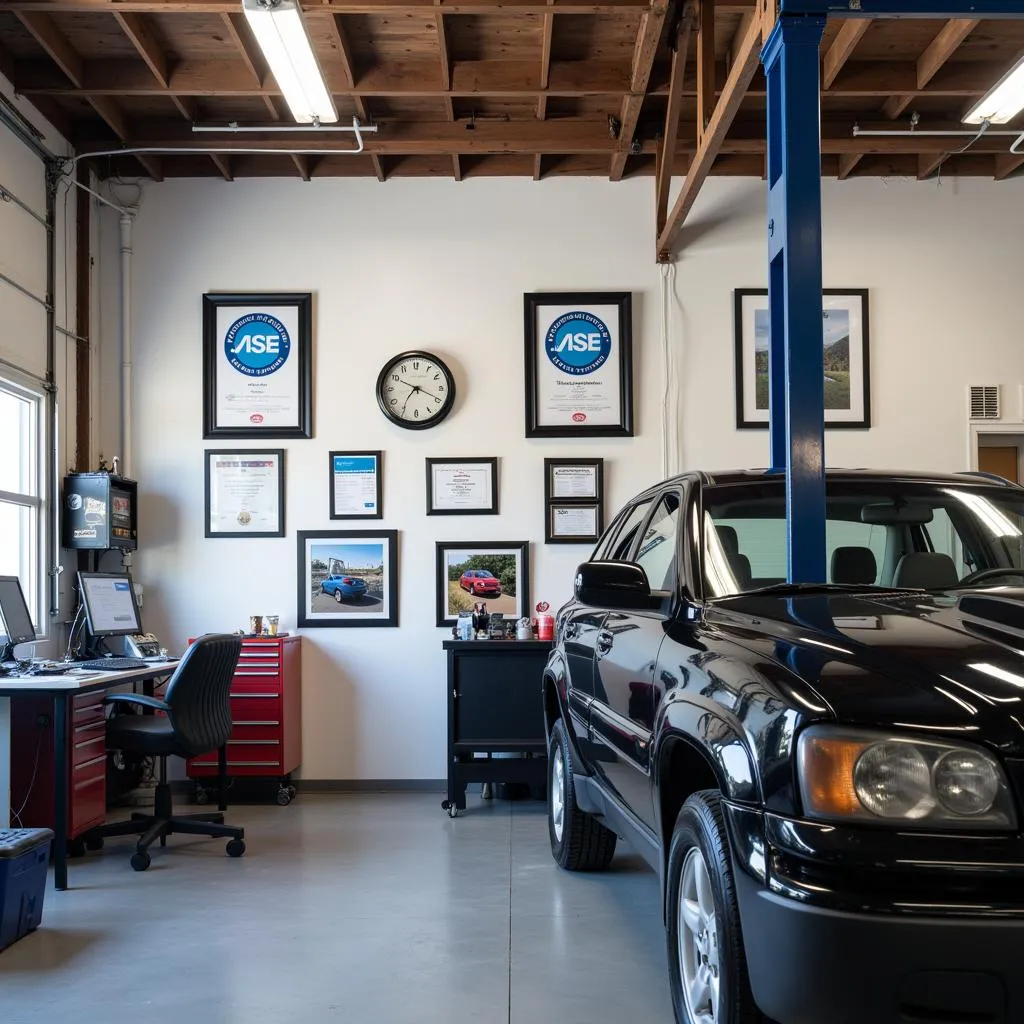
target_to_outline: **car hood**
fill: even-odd
[[[706,622],[749,650],[756,651],[800,677],[810,687],[809,706],[825,704],[843,722],[923,730],[983,742],[1006,752],[1024,756],[1024,589],[954,590],[943,594],[830,594],[789,597],[748,595],[717,602],[707,613]]]

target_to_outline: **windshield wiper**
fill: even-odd
[[[905,591],[912,588],[895,588],[872,584],[816,583],[788,583],[784,582],[744,591],[737,594],[725,595],[729,597],[738,597],[756,595],[774,595],[826,593],[868,593],[880,592],[889,593]]]

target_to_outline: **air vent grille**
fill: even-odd
[[[971,420],[998,420],[1000,416],[1000,403],[999,386],[989,385],[991,386],[970,386],[969,391],[970,416]]]

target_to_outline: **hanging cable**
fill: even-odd
[[[671,357],[669,339],[669,301],[668,290],[669,264],[660,264],[661,278],[661,334],[663,379],[663,392],[661,433],[662,479],[669,477],[669,405],[671,389]]]

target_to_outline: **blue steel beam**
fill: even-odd
[[[767,81],[770,348],[769,355],[770,444],[773,469],[786,471],[787,537],[787,574],[790,582],[825,582],[826,574],[824,447],[824,385],[821,224],[820,49],[826,18],[780,16],[761,54]]]
[[[979,0],[973,3],[959,0],[924,0],[918,5],[909,0],[829,0],[779,0],[779,14],[883,18],[916,18],[921,19],[954,18],[1014,19],[1024,17],[1024,0]]]

